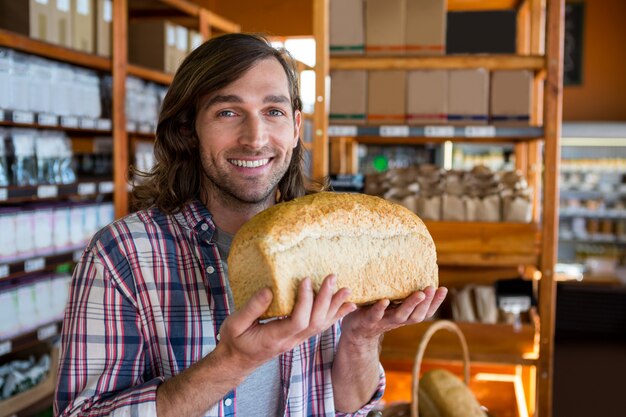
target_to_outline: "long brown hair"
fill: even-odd
[[[131,173],[144,179],[132,189],[132,209],[144,209],[155,205],[164,213],[176,213],[188,202],[194,199],[204,199],[202,184],[203,169],[200,157],[199,140],[195,131],[195,121],[200,99],[209,93],[227,86],[238,79],[257,62],[264,59],[275,58],[283,67],[287,76],[293,112],[302,110],[297,75],[292,58],[286,50],[273,48],[264,36],[253,34],[227,34],[207,41],[192,52],[181,64],[163,101],[157,128],[154,150],[155,165],[150,172],[142,172],[131,167]],[[315,191],[312,183],[308,186],[303,170],[304,158],[301,139],[294,149],[288,170],[278,184],[278,201],[286,201]]]

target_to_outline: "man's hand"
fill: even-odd
[[[361,308],[345,317],[342,324],[342,338],[347,337],[352,344],[357,346],[362,343],[378,342],[379,338],[386,332],[402,326],[421,322],[425,319],[431,317],[440,306],[448,292],[444,286],[436,289],[430,286],[422,291],[418,291],[410,295],[400,304],[391,306],[388,299],[381,300],[371,306]]]
[[[266,311],[272,300],[272,292],[267,288],[258,291],[242,309],[230,315],[224,322],[220,331],[220,346],[225,349],[233,359],[247,369],[253,369],[274,357],[295,347],[309,338],[322,332],[330,327],[341,318],[357,308],[354,304],[345,302],[351,292],[346,288],[341,289],[335,293],[335,287],[336,279],[334,275],[330,275],[325,278],[318,293],[314,295],[310,279],[303,280],[299,287],[297,301],[291,316],[263,324],[258,323],[259,317]]]

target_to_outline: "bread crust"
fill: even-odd
[[[337,288],[347,287],[351,289],[350,301],[360,304],[369,304],[383,298],[398,300],[426,287],[439,285],[435,245],[425,225],[419,217],[402,206],[377,197],[361,194],[320,192],[275,205],[260,213],[244,224],[234,237],[228,260],[230,282],[237,310],[257,291],[267,285],[275,296],[264,318],[289,315],[293,308],[299,282],[306,277],[311,277],[314,290],[318,290],[325,276],[331,273],[337,274]]]

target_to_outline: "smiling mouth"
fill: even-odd
[[[255,168],[264,166],[268,164],[271,159],[272,158],[265,158],[267,159],[250,160],[228,159],[228,162],[238,167],[251,168]]]

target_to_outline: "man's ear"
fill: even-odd
[[[294,114],[294,135],[293,148],[297,147],[299,142],[300,136],[300,131],[302,120],[302,116],[301,111],[297,110],[296,110]]]

